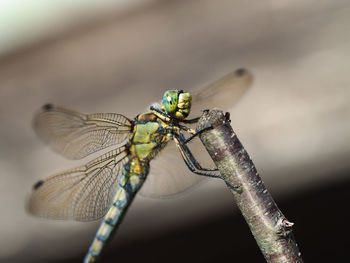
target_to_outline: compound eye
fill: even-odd
[[[177,108],[178,98],[178,91],[176,90],[169,90],[164,93],[163,100],[163,104],[165,109],[167,113],[171,114],[175,112],[176,112]]]

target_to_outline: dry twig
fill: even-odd
[[[250,228],[267,262],[273,263],[290,262],[303,262],[302,258],[292,233],[292,229],[293,223],[289,222],[279,209],[264,185],[250,157],[244,148],[231,127],[228,112],[224,115],[222,111],[218,110],[204,112],[198,124],[197,131],[210,125],[214,128],[200,134],[200,138],[219,170],[223,178],[233,194],[234,199]]]

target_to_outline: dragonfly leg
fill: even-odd
[[[194,123],[198,122],[201,117],[196,117],[198,118],[188,119],[181,120],[181,122],[186,123]],[[205,109],[201,111],[204,113],[210,111],[208,110],[210,109]]]
[[[183,134],[180,133],[179,135],[180,137],[180,143],[182,147],[182,150],[187,156],[198,170],[207,171],[218,171],[218,169],[216,168],[202,168],[202,167],[193,155],[189,148],[186,144],[189,141],[184,138]],[[200,132],[202,132],[206,130],[206,129],[202,131]],[[207,128],[212,128],[210,127],[209,127]]]
[[[215,172],[219,170],[216,168],[203,168],[195,158],[189,148],[178,139],[174,138],[176,145],[180,152],[182,157],[184,160],[189,169],[193,172],[197,174],[203,175],[211,177],[220,177],[220,176],[215,174],[207,173],[205,172]]]
[[[217,178],[222,178],[220,177],[222,176],[213,174],[202,172],[197,171],[188,160],[184,158],[185,163],[186,165],[190,170],[192,172],[199,175],[210,177]]]
[[[155,111],[165,117],[171,119],[173,119],[173,117],[166,113],[166,112],[152,106],[150,106],[150,110]]]
[[[198,118],[188,119],[181,120],[181,122],[185,123],[189,123],[190,124],[195,123],[199,121],[200,117],[196,117]]]
[[[201,166],[190,151],[186,144],[181,144],[181,142],[175,138],[174,139],[183,159],[186,165],[189,169],[192,172],[199,175],[215,178],[218,178],[224,180],[228,187],[237,192],[238,193],[242,193],[241,185],[234,185],[224,179],[220,174],[214,173],[208,173],[210,172],[214,172],[219,170],[217,168],[211,169],[213,168],[206,169],[201,167]]]
[[[184,135],[180,133],[180,138],[182,142],[182,143],[186,144],[196,137],[197,136],[204,132],[213,128],[210,124],[209,126],[205,127],[202,129],[193,134],[188,138],[187,139],[183,136]],[[182,128],[181,126],[180,128]]]
[[[184,135],[180,134],[180,142],[181,148],[184,153],[193,164],[196,169],[203,171],[218,171],[218,169],[216,168],[202,168],[202,167],[196,159],[192,153],[187,145],[182,141]]]
[[[184,144],[182,146],[183,150],[189,159],[193,164],[195,168],[201,171],[218,171],[218,169],[216,168],[203,168],[193,155],[188,146]]]

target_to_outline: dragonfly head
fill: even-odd
[[[191,106],[191,94],[182,90],[169,90],[164,93],[163,99],[163,103],[161,109],[164,110],[171,116],[181,120],[186,118],[189,115]]]

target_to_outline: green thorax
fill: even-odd
[[[131,154],[137,156],[140,160],[149,161],[154,158],[157,153],[167,144],[165,143],[171,139],[168,138],[167,129],[168,125],[154,114],[151,112],[147,112],[142,114],[141,114],[136,118],[132,136],[130,141],[131,145],[130,150]]]

